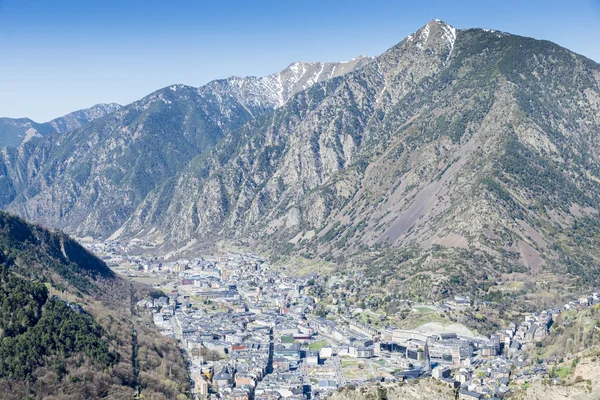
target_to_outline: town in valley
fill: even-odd
[[[324,307],[314,288],[320,286],[332,291],[346,291],[361,278],[350,275],[332,277],[311,273],[300,276],[289,275],[254,254],[240,251],[226,251],[189,257],[147,257],[130,254],[129,250],[140,243],[114,241],[88,242],[84,245],[103,258],[111,268],[132,280],[152,285],[158,295],[137,301],[138,307],[152,313],[153,323],[162,334],[175,338],[187,356],[193,392],[196,398],[249,399],[288,399],[293,400],[325,398],[339,388],[375,385],[389,386],[407,383],[419,379],[432,379],[453,389],[461,399],[504,398],[523,386],[542,379],[546,383],[558,383],[561,376],[554,371],[561,358],[531,359],[525,352],[544,340],[556,317],[566,311],[590,307],[600,301],[598,293],[572,301],[560,307],[532,313],[488,336],[479,335],[459,324],[426,323],[412,329],[387,323],[389,319],[380,313],[341,303]],[[473,307],[473,300],[466,296],[455,295],[443,302],[427,304],[407,303],[413,313],[427,312],[441,314]]]

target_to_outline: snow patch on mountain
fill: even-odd
[[[225,102],[233,100],[238,101],[241,105],[249,110],[256,109],[260,110],[277,108],[283,106],[294,94],[307,89],[319,82],[341,76],[353,71],[362,66],[371,62],[374,58],[365,56],[360,56],[348,61],[342,62],[294,62],[282,71],[263,77],[232,77],[225,79],[213,81],[198,89],[199,93],[202,97],[209,96],[216,96],[217,101]]]
[[[443,32],[442,37],[446,40],[449,50],[448,59],[452,53],[456,39],[456,29],[453,27],[447,24],[443,24],[441,25]]]

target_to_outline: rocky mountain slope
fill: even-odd
[[[135,287],[114,274],[105,264],[66,235],[31,225],[16,217],[0,212],[0,339],[0,389],[5,399],[44,398],[78,399],[85,398],[132,398],[139,391],[144,398],[169,399],[184,397],[188,389],[188,381],[183,358],[174,342],[147,327],[150,319],[132,305],[141,297],[152,294],[146,287]],[[133,364],[142,366],[140,372],[134,369]],[[166,365],[171,366],[171,373],[167,373]]]
[[[211,82],[200,89],[201,94],[205,96],[213,96],[215,102],[226,103],[226,99],[233,98],[240,103],[254,116],[258,116],[265,111],[274,109],[282,106],[295,94],[309,88],[315,84],[323,81],[347,74],[371,62],[374,58],[365,56],[360,56],[346,62],[294,62],[282,71],[263,77],[232,77]]]
[[[295,63],[280,73],[263,78],[235,78],[212,82],[199,89],[181,85],[175,85],[162,89],[103,118],[80,128],[58,135],[49,135],[42,141],[24,144],[18,148],[6,148],[1,151],[0,164],[0,206],[49,226],[64,228],[82,235],[107,236],[117,230],[153,189],[169,187],[171,179],[176,177],[192,159],[205,153],[236,129],[256,117],[272,110],[293,93],[329,76],[336,76],[369,62],[368,58],[363,57],[344,63]],[[271,86],[277,91],[270,94],[263,90]]]
[[[144,237],[164,243],[163,250],[193,241],[204,243],[222,239],[273,250],[273,254],[290,254],[324,258],[340,265],[363,268],[369,279],[391,285],[403,295],[417,291],[433,297],[451,290],[486,290],[489,283],[514,272],[545,273],[589,283],[598,281],[598,203],[600,199],[600,65],[552,43],[484,29],[458,30],[436,19],[374,59],[359,58],[347,64],[293,64],[283,72],[264,78],[234,78],[213,82],[199,89],[173,85],[83,128],[11,151],[4,150],[0,162],[1,206],[48,225],[62,227],[81,236]]]
[[[438,278],[459,281],[468,276],[482,277],[516,269],[540,271],[545,267],[563,268],[563,272],[594,279],[597,261],[592,254],[586,261],[575,255],[570,229],[586,231],[593,244],[600,187],[598,164],[600,67],[595,63],[548,42],[478,29],[457,31],[442,22],[434,21],[355,72],[318,84],[296,95],[278,110],[252,121],[218,145],[209,156],[195,158],[169,188],[152,192],[125,225],[125,234],[155,235],[160,240],[183,243],[191,239],[236,238],[284,243],[309,256],[321,254],[338,260],[380,248],[422,249],[418,257],[409,256],[418,269],[445,270]],[[457,259],[470,259],[469,265],[454,266]],[[406,263],[406,274],[416,272]]]
[[[113,103],[108,104],[99,104],[87,109],[84,109],[73,112],[45,123],[37,123],[27,118],[0,118],[0,147],[15,147],[34,138],[41,137],[53,133],[61,133],[81,127],[98,118],[105,116],[118,109],[120,105]]]

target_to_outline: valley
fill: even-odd
[[[598,165],[600,67],[594,62],[549,42],[483,29],[456,29],[442,21],[434,20],[377,57],[358,57],[345,63],[293,63],[283,71],[267,76],[216,80],[199,88],[173,84],[72,130],[52,133],[0,151],[0,208],[79,237],[120,240],[138,239],[154,243],[157,255],[184,248],[206,249],[218,242],[255,249],[283,260],[297,258],[327,263],[335,269],[362,273],[380,288],[384,280],[395,297],[439,301],[448,293],[485,296],[495,283],[508,285],[518,276],[531,275],[519,283],[529,288],[548,281],[553,295],[568,296],[588,292],[598,283],[598,205],[600,193]]]
[[[0,118],[0,365],[0,390],[12,399],[68,399],[91,398],[272,400],[438,398],[459,399],[504,398],[599,398],[600,311],[600,64],[554,43],[490,29],[458,29],[436,18],[377,56],[359,56],[344,62],[295,62],[270,75],[221,78],[198,87],[180,84],[166,86],[128,104],[99,104],[40,124],[28,118]]]
[[[563,331],[558,327],[579,314],[597,315],[600,309],[600,294],[594,293],[545,310],[535,309],[496,329],[479,321],[490,334],[483,334],[458,322],[464,315],[477,314],[476,319],[482,320],[487,301],[456,295],[434,303],[418,303],[405,299],[400,310],[383,312],[362,296],[355,295],[361,276],[338,276],[323,274],[290,275],[250,252],[239,253],[223,250],[187,258],[170,258],[129,255],[154,246],[138,242],[105,241],[85,243],[88,248],[100,255],[121,274],[135,281],[143,281],[162,291],[163,295],[151,301],[141,300],[137,305],[153,311],[154,324],[164,335],[176,338],[188,357],[194,394],[199,398],[217,395],[221,398],[289,399],[338,397],[349,390],[366,393],[375,386],[386,393],[403,393],[418,381],[430,388],[442,389],[448,396],[515,397],[527,395],[529,387],[549,384],[559,388],[566,387],[579,357],[552,349]],[[354,303],[348,300],[352,295],[361,301]]]

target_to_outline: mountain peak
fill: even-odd
[[[453,27],[449,24],[445,22],[440,19],[433,19],[426,24],[427,25],[441,25],[449,27]]]
[[[406,42],[410,43],[420,50],[428,48],[432,49],[437,48],[442,51],[448,51],[448,58],[451,54],[456,40],[457,30],[452,26],[438,19],[433,19],[417,31],[406,38]]]

